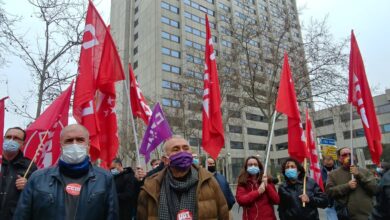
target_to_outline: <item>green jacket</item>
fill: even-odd
[[[351,175],[349,171],[342,167],[340,167],[329,174],[326,185],[326,192],[328,196],[343,204],[347,204],[350,220],[367,220],[370,213],[371,213],[373,206],[373,197],[378,189],[377,184],[375,179],[373,175],[367,170],[362,168],[358,168],[359,174],[355,176],[357,182],[357,186],[354,190],[350,189],[348,183],[351,179]]]

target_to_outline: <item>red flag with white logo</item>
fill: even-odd
[[[138,83],[135,78],[133,70],[130,64],[129,65],[129,70],[130,90],[130,96],[132,112],[135,117],[139,117],[140,118],[144,121],[145,125],[148,125],[149,120],[152,114],[152,112],[146,101],[145,97],[143,95]]]
[[[294,84],[291,73],[290,67],[288,61],[288,56],[286,52],[284,55],[284,62],[283,67],[281,73],[278,95],[275,108],[276,108],[276,111],[286,114],[288,117],[288,152],[290,156],[296,159],[302,163],[304,159],[309,157],[305,143],[306,140],[301,123],[299,110],[296,96]]]
[[[315,142],[311,119],[309,115],[307,108],[306,110],[306,139],[307,147],[309,151],[310,155],[310,174],[312,178],[313,178],[323,191],[324,191],[324,186],[321,173],[319,161],[316,147]]]
[[[206,34],[205,57],[204,84],[203,100],[202,117],[203,124],[202,125],[202,144],[203,148],[211,157],[215,159],[218,157],[219,153],[224,145],[224,132],[222,120],[221,107],[221,99],[217,67],[216,62],[216,58],[213,46],[212,38],[209,25],[208,17],[206,13]]]
[[[100,148],[98,134],[100,129],[97,119],[95,98],[96,90],[96,81],[98,74],[103,50],[104,42],[107,30],[106,26],[104,22],[91,1],[89,1],[88,12],[87,10],[86,20],[82,44],[79,63],[78,74],[76,82],[73,106],[73,115],[77,122],[81,124],[87,128],[90,134],[90,154],[92,160],[96,160],[100,153]]]
[[[106,168],[110,166],[111,162],[115,157],[117,153],[119,145],[119,140],[117,132],[117,119],[115,109],[116,101],[115,82],[124,79],[124,74],[122,65],[114,42],[107,28],[107,31],[104,43],[104,47],[97,80],[96,85],[97,85],[96,102],[96,107],[98,115],[98,119],[100,130],[99,135],[98,133],[100,148],[100,152],[99,157],[102,161],[101,166]]]
[[[0,100],[0,143],[3,144],[4,125],[5,117],[5,100],[9,97],[5,97],[1,99]],[[2,147],[0,147],[0,172],[1,174],[2,157]]]
[[[361,117],[362,122],[367,142],[368,147],[372,158],[373,163],[379,165],[382,152],[382,146],[381,141],[382,139],[380,130],[370,89],[367,79],[364,65],[362,57],[355,37],[353,31],[351,33],[351,49],[350,53],[349,74],[349,87],[348,102],[355,106],[358,113]]]
[[[60,133],[63,127],[68,125],[70,98],[72,93],[73,81],[72,81],[71,85],[59,96],[52,103],[26,130],[26,143],[23,151],[25,156],[31,159],[33,159],[36,153],[35,163],[39,169],[48,167],[57,163],[60,153]],[[36,150],[40,147],[38,151]]]

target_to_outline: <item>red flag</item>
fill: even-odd
[[[372,97],[366,75],[363,60],[355,37],[353,31],[351,33],[351,49],[350,53],[349,74],[349,89],[348,102],[355,106],[359,115],[360,115],[364,129],[368,147],[369,148],[373,163],[380,165],[380,158],[382,153],[381,134],[378,122]]]
[[[98,133],[100,148],[100,152],[99,156],[102,161],[101,166],[106,168],[110,166],[111,162],[115,157],[117,153],[119,145],[117,130],[117,121],[115,109],[116,99],[115,82],[124,79],[124,74],[120,59],[114,43],[108,29],[107,29],[101,63],[100,64],[99,72],[97,82],[96,107],[98,115],[98,119],[100,130],[99,135]]]
[[[9,97],[5,97],[1,99],[0,100],[0,143],[3,144],[4,125],[5,117],[4,118],[5,112],[5,100]],[[2,157],[2,147],[0,147],[0,172],[1,174]]]
[[[313,178],[323,191],[324,191],[324,186],[321,173],[318,157],[317,151],[314,139],[314,132],[313,132],[311,119],[309,115],[307,108],[306,110],[306,142],[310,155],[310,173],[312,178]]]
[[[222,122],[220,92],[217,68],[215,57],[215,55],[207,14],[206,15],[206,28],[205,63],[204,85],[203,100],[203,105],[202,118],[203,122],[202,137],[202,145],[204,149],[211,157],[215,159],[218,157],[219,153],[224,145],[224,131]]]
[[[149,106],[147,105],[145,97],[143,95],[138,83],[137,82],[135,78],[133,70],[130,64],[129,65],[129,69],[130,89],[130,96],[132,112],[135,117],[138,117],[142,119],[147,126],[149,121],[149,120],[152,114],[152,112]]]
[[[286,114],[288,117],[288,152],[290,156],[296,159],[301,162],[303,161],[305,157],[309,157],[306,149],[305,142],[305,137],[300,119],[300,115],[295,91],[294,83],[292,79],[290,67],[288,61],[288,56],[286,52],[284,55],[284,62],[283,67],[281,73],[278,95],[275,108],[276,108],[276,111]]]
[[[24,148],[24,155],[29,158],[33,159],[39,144],[42,143],[41,147],[36,157],[35,162],[39,169],[48,167],[57,163],[60,153],[60,133],[63,127],[68,125],[70,98],[72,93],[73,81],[72,81],[71,85],[59,96],[53,102],[26,130],[26,144]]]
[[[91,1],[89,1],[85,27],[79,63],[78,75],[76,82],[73,107],[73,115],[77,122],[85,126],[88,130],[90,134],[90,154],[92,160],[96,160],[100,152],[100,148],[98,134],[100,129],[97,120],[95,100],[94,101],[96,90],[96,80],[98,75],[103,49],[107,29],[105,24]]]

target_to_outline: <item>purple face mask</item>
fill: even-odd
[[[193,158],[191,153],[185,152],[179,152],[169,157],[170,162],[169,166],[176,169],[181,170],[187,170],[191,165],[193,161]]]

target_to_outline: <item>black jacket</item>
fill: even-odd
[[[35,220],[52,219],[61,220],[65,218],[65,194],[64,190],[65,186],[63,182],[59,171],[59,167],[55,166],[37,171],[30,178],[26,187],[23,191],[19,200],[14,217],[15,220],[28,220],[37,219]],[[91,165],[86,178],[81,190],[75,219],[92,220],[108,219],[112,220],[118,219],[118,204],[116,191],[114,182],[111,174],[103,169]]]
[[[20,150],[18,154],[14,159],[9,161],[4,158],[2,164],[1,168],[0,189],[0,220],[6,220],[11,219],[15,211],[16,207],[21,191],[17,189],[15,184],[18,175],[23,177],[31,161],[31,160],[23,156],[23,154]],[[27,176],[27,178],[37,169],[34,163],[33,163]]]
[[[328,200],[326,195],[320,188],[316,182],[312,178],[307,178],[306,189],[306,193],[308,196],[310,201],[305,205],[307,206],[303,208],[301,200],[299,196],[303,194],[303,182],[299,180],[294,184],[286,183],[280,186],[278,191],[280,199],[280,203],[278,208],[280,220],[298,220],[296,219],[305,220],[318,220],[319,216],[317,208],[326,208],[328,204]]]
[[[229,185],[229,184],[226,179],[223,175],[218,173],[219,172],[214,172],[214,174],[213,174],[219,185],[224,195],[228,205],[229,210],[231,210],[235,202],[235,197],[234,197]]]
[[[370,218],[372,220],[386,220],[390,219],[390,170],[385,173],[380,181],[379,186],[379,191],[376,196],[376,205],[375,205]]]
[[[137,203],[138,196],[140,189],[141,184],[135,177],[134,171],[129,167],[124,169],[124,171],[114,176],[115,183],[118,197],[119,205],[119,219],[123,220],[127,220],[132,219],[136,217]]]

